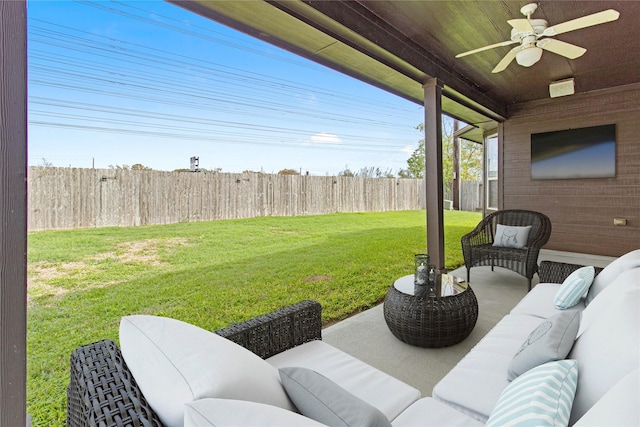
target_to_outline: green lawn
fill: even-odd
[[[172,317],[213,330],[304,299],[314,299],[322,303],[324,322],[338,320],[379,303],[394,279],[413,272],[413,254],[425,252],[425,211],[343,214],[297,217],[274,217],[154,226],[38,232],[29,233],[28,386],[28,412],[34,417],[34,426],[64,425],[69,356],[72,350],[81,345],[107,338],[117,341],[120,317],[131,314],[150,314]],[[446,265],[451,269],[463,264],[459,239],[481,220],[478,213],[445,211]]]

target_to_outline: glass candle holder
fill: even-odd
[[[428,286],[429,263],[430,257],[426,254],[415,254],[414,257],[415,270],[414,271],[414,285],[419,286]]]

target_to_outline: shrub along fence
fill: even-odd
[[[29,230],[66,229],[113,226],[131,226],[244,218],[263,216],[290,216],[350,212],[412,210],[425,208],[424,181],[419,179],[369,178],[334,176],[278,175],[251,172],[238,174],[228,173],[200,172],[196,173],[110,169],[55,168],[30,167],[28,176]]]

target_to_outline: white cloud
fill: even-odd
[[[340,138],[337,135],[329,133],[321,132],[311,136],[310,141],[311,143],[324,144],[341,144],[342,142]]]
[[[405,146],[405,147],[401,149],[401,152],[411,155],[412,155],[416,148],[415,146]]]

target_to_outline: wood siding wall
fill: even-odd
[[[506,209],[528,209],[540,211],[548,215],[552,221],[553,229],[550,240],[545,248],[610,256],[619,256],[631,250],[640,248],[640,83],[627,86],[549,100],[514,105],[509,108],[509,119],[504,123],[502,168],[503,184],[502,207]],[[530,176],[530,134],[535,133],[608,124],[616,123],[616,177],[605,179],[532,180]],[[627,226],[614,226],[614,217],[627,219]]]

